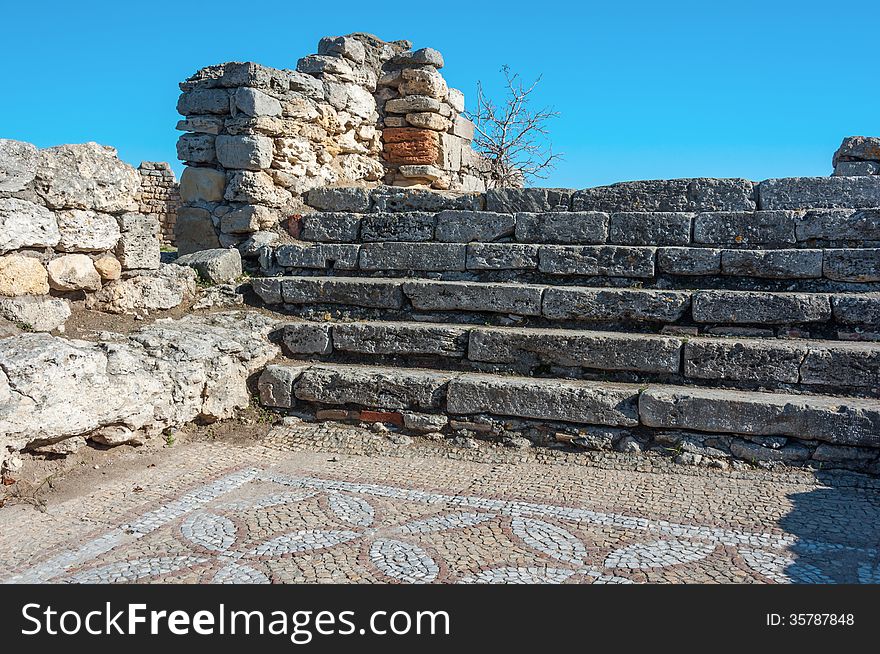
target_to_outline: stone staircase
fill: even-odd
[[[455,437],[470,433],[515,444],[523,434],[536,444],[581,449],[653,450],[673,454],[683,461],[723,466],[724,458],[880,471],[880,177],[831,177],[751,181],[707,179],[634,182],[577,191],[558,189],[502,189],[486,193],[454,194],[402,189],[322,189],[315,196],[321,211],[298,218],[290,227],[297,240],[261,250],[262,277],[253,279],[253,289],[266,305],[291,316],[279,335],[287,360],[269,365],[258,380],[262,404],[278,409],[315,410],[319,418],[390,423],[415,432],[438,432]]]

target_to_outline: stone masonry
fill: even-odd
[[[180,181],[181,206],[176,228],[178,250],[183,254],[203,249],[238,247],[244,256],[252,256],[259,246],[275,239],[290,217],[304,212],[303,194],[312,189],[334,185],[378,186],[382,183],[440,189],[483,189],[477,170],[480,158],[469,148],[474,126],[460,115],[464,108],[464,94],[448,87],[438,70],[444,65],[440,53],[429,48],[413,51],[408,41],[385,42],[367,33],[321,39],[317,53],[299,59],[295,70],[279,70],[252,63],[234,62],[203,68],[182,84],[177,109],[184,117],[176,127],[184,132],[177,144],[178,156],[186,165]]]
[[[173,246],[175,242],[175,230],[178,208],[180,203],[179,186],[174,174],[169,164],[165,162],[142,162],[138,168],[141,179],[141,189],[139,199],[139,212],[157,221],[160,227],[160,238],[163,245]]]
[[[855,176],[880,175],[880,138],[875,137],[851,136],[844,139],[840,147],[833,156],[834,176]]]

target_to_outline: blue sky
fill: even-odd
[[[880,80],[876,31],[880,20],[880,1],[860,0],[833,3],[802,0],[546,2],[348,2],[250,2],[118,2],[9,2],[3,9],[5,27],[0,45],[4,90],[0,104],[0,137],[28,140],[42,146],[91,140],[116,146],[126,161],[175,160],[177,83],[202,66],[232,60],[250,60],[280,68],[294,68],[298,58],[315,51],[319,37],[366,30],[388,40],[407,38],[417,47],[432,46],[444,53],[446,79],[473,99],[477,79],[491,88],[500,80],[499,68],[505,63],[527,79],[544,74],[534,102],[552,106],[562,114],[552,125],[553,144],[566,157],[543,185],[581,187],[632,179],[702,176],[763,178],[831,174],[830,157],[844,135],[880,135]]]

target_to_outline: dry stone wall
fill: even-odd
[[[141,189],[139,199],[139,212],[147,216],[153,218],[158,222],[160,240],[163,245],[173,246],[175,242],[174,235],[178,208],[180,203],[179,186],[175,176],[168,162],[142,162],[138,168],[141,179]]]
[[[182,255],[204,249],[238,247],[245,256],[253,255],[257,248],[275,238],[272,231],[303,210],[302,195],[312,189],[335,185],[415,185],[445,189],[482,188],[477,173],[479,159],[469,146],[474,127],[460,114],[464,107],[463,93],[449,88],[438,71],[443,65],[442,55],[431,49],[413,50],[407,41],[385,42],[367,33],[321,39],[317,53],[299,59],[295,70],[272,69],[255,63],[232,62],[204,68],[180,85],[182,92],[176,108],[184,117],[177,126],[184,133],[177,143],[178,157],[187,165],[180,179],[181,206],[176,225],[177,246]]]

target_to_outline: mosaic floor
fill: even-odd
[[[609,583],[681,582],[790,583],[879,582],[880,493],[871,485],[829,484],[830,479],[738,475],[713,471],[650,472],[540,463],[497,464],[443,459],[348,455],[279,450],[268,446],[227,447],[217,444],[190,444],[152,465],[103,476],[90,494],[51,504],[43,515],[24,505],[0,509],[0,581],[77,583],[156,582],[217,583],[345,582],[368,583]]]

